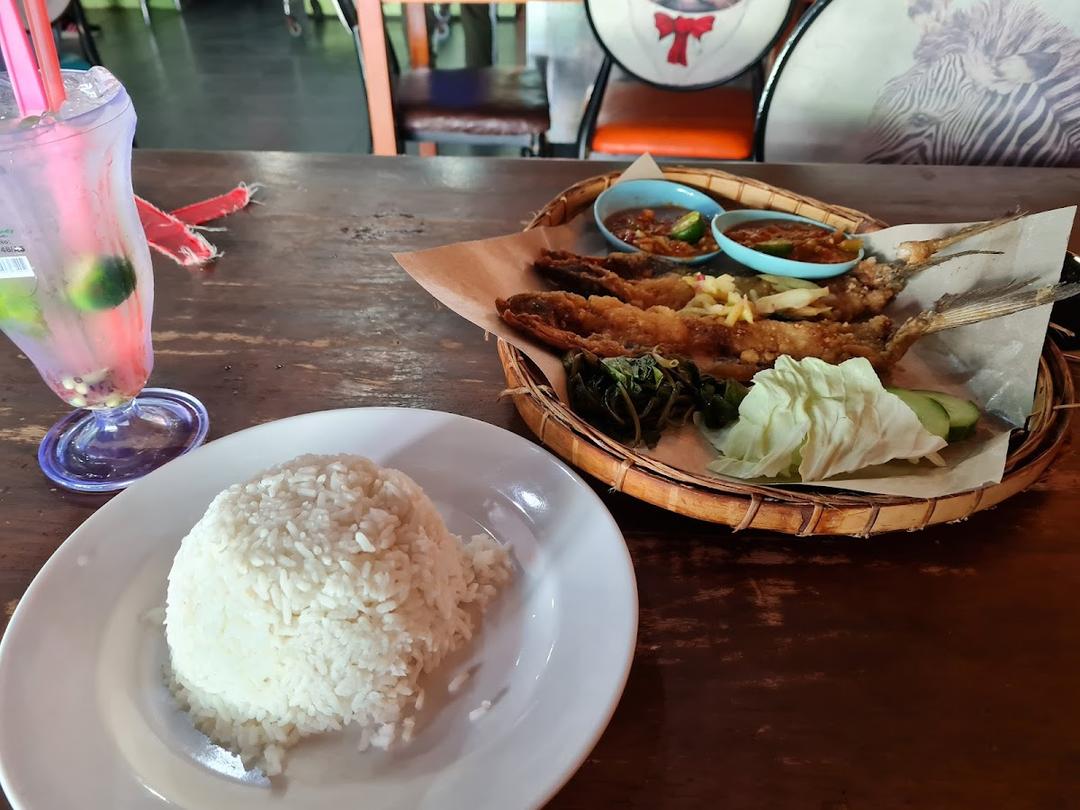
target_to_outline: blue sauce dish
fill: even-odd
[[[664,180],[641,179],[625,181],[612,186],[599,195],[594,204],[594,216],[598,229],[613,248],[623,252],[641,252],[639,248],[616,237],[603,222],[614,214],[629,209],[675,206],[700,213],[706,225],[715,217],[724,213],[724,209],[712,198],[700,191],[684,185]],[[657,253],[653,254],[668,261],[690,265],[703,264],[718,255],[720,251],[716,250],[707,253],[684,257]]]
[[[849,261],[830,263],[822,263],[798,261],[762,252],[738,243],[725,236],[725,231],[740,225],[765,220],[785,220],[809,223],[831,231],[836,229],[821,222],[797,215],[773,211],[759,210],[739,210],[724,213],[712,218],[712,229],[715,240],[724,253],[739,263],[759,273],[807,279],[821,279],[837,276],[853,268],[864,256],[864,250],[860,249],[857,255]]]

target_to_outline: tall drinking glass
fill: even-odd
[[[126,91],[107,70],[63,71],[68,100],[56,116],[20,120],[6,74],[0,74],[0,327],[32,362],[51,389],[75,410],[51,428],[39,447],[39,462],[44,473],[60,486],[77,491],[104,492],[119,490],[163,463],[201,444],[209,427],[206,410],[198,400],[180,391],[144,388],[153,365],[150,328],[153,299],[153,276],[149,250],[134,202],[130,169],[136,115]]]

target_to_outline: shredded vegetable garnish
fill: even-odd
[[[700,272],[684,276],[684,280],[695,292],[694,297],[680,311],[692,315],[712,315],[723,319],[728,326],[733,326],[741,320],[752,324],[757,318],[778,314],[801,318],[811,318],[829,311],[828,306],[813,306],[817,300],[829,294],[828,289],[800,279],[763,275],[747,279],[725,274],[718,276],[707,275]]]

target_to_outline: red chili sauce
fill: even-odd
[[[724,235],[740,244],[762,252],[797,261],[817,263],[838,263],[850,261],[855,258],[862,246],[860,240],[848,238],[842,231],[802,222],[778,219],[774,220],[760,220],[736,226],[725,231]]]
[[[691,257],[717,251],[718,247],[706,221],[701,235],[691,241],[672,237],[673,226],[691,210],[678,206],[658,206],[650,208],[634,208],[621,210],[612,214],[603,221],[606,228],[619,239],[647,253],[675,257]]]

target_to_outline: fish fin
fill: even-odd
[[[965,250],[940,256],[931,255],[921,261],[895,262],[885,265],[885,272],[891,283],[896,284],[898,279],[901,288],[908,283],[911,277],[926,270],[949,262],[957,258],[975,255],[1002,255],[1002,251],[974,250]]]
[[[978,255],[1002,255],[1003,251],[979,250],[966,250],[940,256],[934,255],[924,261],[905,264],[901,269],[904,275],[913,275],[926,269],[946,263],[954,259],[967,256]]]
[[[975,236],[1003,226],[1027,216],[1026,212],[1021,211],[1005,217],[973,224],[963,227],[951,234],[934,239],[917,241],[908,241],[900,243],[897,252],[898,257],[910,265],[923,265],[927,260],[947,247]]]
[[[654,278],[671,273],[681,273],[682,268],[679,264],[654,255],[641,252],[628,253],[620,252],[611,252],[607,256],[594,260],[606,270],[625,280],[636,280]]]

